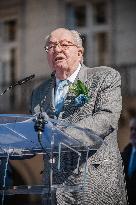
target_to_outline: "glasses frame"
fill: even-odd
[[[50,45],[51,46],[48,45],[44,46],[44,48],[47,53],[52,49],[53,49],[53,52],[54,50],[58,45],[62,48],[60,49],[66,50],[70,47],[73,46],[77,46],[75,47],[79,48],[79,46],[69,41],[67,41],[61,40],[63,41],[54,42],[50,42],[48,43],[53,45],[52,46]],[[64,44],[67,43],[69,44]]]

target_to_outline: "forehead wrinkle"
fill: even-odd
[[[74,43],[74,39],[72,33],[68,30],[64,30],[63,28],[62,32],[59,28],[59,30],[56,30],[51,33],[49,38],[49,42],[51,40],[52,42],[52,39],[62,40],[73,41]]]
[[[49,43],[54,43],[66,41],[66,42],[70,42],[70,41],[66,39],[61,39],[63,40],[58,41],[60,40],[54,41],[49,40],[48,44]]]

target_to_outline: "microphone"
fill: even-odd
[[[44,131],[45,124],[49,123],[45,120],[44,114],[43,116],[42,113],[39,113],[39,114],[36,120],[34,120],[35,122],[34,128],[38,135],[38,140],[41,145],[41,143],[42,135]]]
[[[36,133],[37,131],[38,141],[43,151],[45,152],[49,159],[50,159],[50,157],[42,143],[42,136],[45,128],[45,124],[49,123],[48,122],[48,118],[47,114],[44,114],[40,112],[36,118],[37,119],[32,120],[35,122],[34,127]]]
[[[0,94],[0,96],[1,96],[6,93],[6,92],[12,88],[13,88],[18,85],[21,85],[29,81],[35,77],[35,74],[29,76],[25,78],[23,78],[23,79],[16,82],[11,85]]]
[[[29,81],[35,77],[35,74],[29,76],[25,78],[24,78],[21,80],[17,81],[17,84],[20,85],[25,83]]]

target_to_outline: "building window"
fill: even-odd
[[[82,6],[75,6],[75,26],[79,27],[83,27],[86,26],[86,9],[85,5],[80,5]]]
[[[95,54],[97,57],[96,61],[95,59],[95,64],[100,65],[105,65],[103,64],[107,63],[108,49],[108,37],[106,32],[103,32],[95,34]]]
[[[67,3],[69,4],[66,4],[66,14],[67,12],[66,18],[66,22],[67,26],[71,27],[69,28],[78,27],[85,27],[86,25],[86,5],[76,5],[71,3]]]
[[[94,24],[106,24],[107,22],[107,5],[106,1],[101,1],[103,2],[99,1],[101,2],[95,2],[92,4],[93,8],[93,20]]]
[[[10,51],[10,57],[11,55],[10,62],[10,66],[11,70],[10,75],[11,82],[15,82],[16,78],[16,49],[14,48],[13,47]]]
[[[4,21],[4,41],[9,42],[14,42],[16,40],[17,36],[17,20],[6,20],[8,21]]]
[[[12,85],[15,81],[16,79],[16,49],[14,48],[13,47],[10,51],[10,57],[11,55],[10,62],[10,79]],[[10,93],[10,102],[12,109],[15,105],[15,91],[14,91]]]

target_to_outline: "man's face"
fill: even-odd
[[[48,52],[47,56],[49,64],[53,71],[55,70],[56,72],[56,77],[61,80],[63,80],[70,76],[77,68],[79,64],[81,61],[83,53],[83,48],[77,46],[74,41],[73,37],[70,31],[63,29],[58,29],[54,31],[51,34],[48,45]]]
[[[132,144],[132,145],[136,147],[136,119],[132,119],[130,122],[130,140]]]

